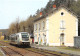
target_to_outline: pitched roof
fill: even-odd
[[[64,5],[60,5],[62,6],[57,7],[59,8],[53,9],[48,13],[49,14],[43,15],[40,17],[34,20],[35,23],[37,21],[43,19],[52,14],[59,10],[61,8],[65,8],[66,9],[71,13],[78,18],[80,18],[77,14],[72,11]]]
[[[40,17],[33,21],[35,22],[42,19],[46,17],[47,16],[42,16]]]

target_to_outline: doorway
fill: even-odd
[[[64,44],[64,33],[61,33],[60,36],[60,46],[64,46],[65,42]]]

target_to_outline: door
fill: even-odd
[[[64,46],[64,33],[61,33],[60,36],[60,45],[63,46]]]

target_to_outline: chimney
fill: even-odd
[[[42,16],[42,12],[40,12],[40,18]]]
[[[56,5],[53,5],[53,9],[56,9]]]

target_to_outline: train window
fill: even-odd
[[[28,38],[28,35],[22,35],[22,38]]]
[[[16,39],[17,41],[17,37],[16,35]]]
[[[19,35],[16,36],[19,37]]]
[[[29,35],[24,33],[20,34],[22,35],[22,38],[29,38]]]

